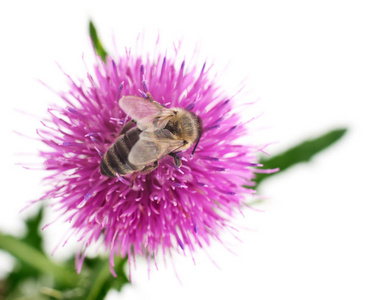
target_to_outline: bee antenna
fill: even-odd
[[[198,144],[200,140],[200,135],[199,137],[192,152],[192,155],[194,155],[194,153]]]
[[[148,92],[145,93],[146,97],[144,98],[147,98],[152,101],[156,101],[152,98],[152,95]]]
[[[194,155],[194,153],[199,142],[203,131],[202,126],[202,121],[200,117],[197,117],[198,129],[198,139],[192,152],[192,155]]]

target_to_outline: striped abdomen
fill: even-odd
[[[139,170],[143,168],[143,166],[136,166],[132,164],[128,161],[128,156],[130,151],[135,143],[139,140],[139,136],[141,132],[138,128],[133,128],[124,134],[119,136],[115,142],[107,151],[104,155],[101,161],[100,170],[101,174],[107,176],[112,177],[116,177],[116,172],[120,175],[124,175]]]

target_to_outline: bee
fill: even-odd
[[[100,171],[102,175],[110,177],[115,177],[133,173],[146,173],[150,172],[158,167],[158,161],[167,155],[172,156],[177,167],[181,167],[181,161],[177,153],[188,149],[195,143],[196,143],[192,153],[194,154],[202,133],[202,128],[201,119],[191,112],[181,108],[166,108],[154,100],[150,93],[146,93],[146,98],[134,96],[124,96],[119,101],[119,106],[132,120],[126,124],[115,141],[103,156],[100,165]]]

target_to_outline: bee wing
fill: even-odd
[[[175,115],[174,111],[164,107],[155,101],[151,99],[134,96],[123,96],[119,101],[119,105],[124,112],[134,120],[137,122],[137,126],[140,130],[145,131],[155,131],[164,128],[168,122],[171,117]]]
[[[168,154],[176,150],[184,145],[184,141],[179,139],[175,139],[173,135],[166,129],[149,132],[145,131],[140,134],[139,139],[136,143],[132,148],[128,156],[129,162],[135,165],[141,165],[145,166],[150,164],[158,160]]]

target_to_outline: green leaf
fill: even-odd
[[[102,44],[99,38],[95,27],[92,21],[90,21],[89,24],[89,33],[95,50],[98,56],[99,55],[103,61],[104,62],[106,62],[106,59],[107,53],[102,45]]]
[[[79,277],[74,270],[67,269],[51,260],[42,252],[29,245],[23,241],[12,236],[4,234],[0,232],[0,249],[4,250],[16,258],[20,263],[25,264],[33,269],[37,271],[36,274],[40,273],[52,275],[57,282],[59,282],[65,286],[69,286],[71,287],[75,286],[78,281]]]
[[[343,137],[347,130],[348,129],[342,128],[333,130],[317,138],[305,141],[299,144],[280,154],[276,155],[272,157],[261,159],[260,162],[264,165],[263,169],[273,169],[278,168],[280,169],[280,173],[296,164],[303,162],[308,162],[312,157],[325,149],[333,144],[339,140]],[[265,173],[258,173],[255,181],[257,187],[264,180],[279,173],[263,174]]]
[[[42,273],[27,264],[22,263],[19,261],[17,261],[11,273],[9,273],[5,279],[7,291],[10,294],[14,292],[19,286],[22,282],[26,280],[31,278],[33,279],[38,278]],[[33,216],[25,220],[26,229],[26,233],[24,237],[20,238],[19,240],[32,247],[39,251],[42,251],[42,237],[40,233],[40,226],[43,216],[43,207],[40,207],[39,211]]]
[[[123,286],[130,282],[124,271],[124,266],[127,260],[119,258],[115,258],[115,265],[114,270],[117,275],[115,278],[110,271],[108,258],[85,258],[85,266],[81,275],[77,274],[74,268],[74,258],[69,259],[62,265],[55,263],[44,254],[42,250],[42,238],[40,234],[40,226],[43,214],[43,206],[36,215],[25,221],[27,227],[27,231],[25,237],[17,238],[0,232],[0,248],[13,256],[16,260],[16,264],[12,272],[3,280],[0,283],[9,299],[17,299],[26,296],[24,286],[34,285],[37,292],[34,296],[38,299],[52,299],[62,297],[62,298],[87,300],[92,299],[104,299],[110,289],[117,289],[119,292]]]

